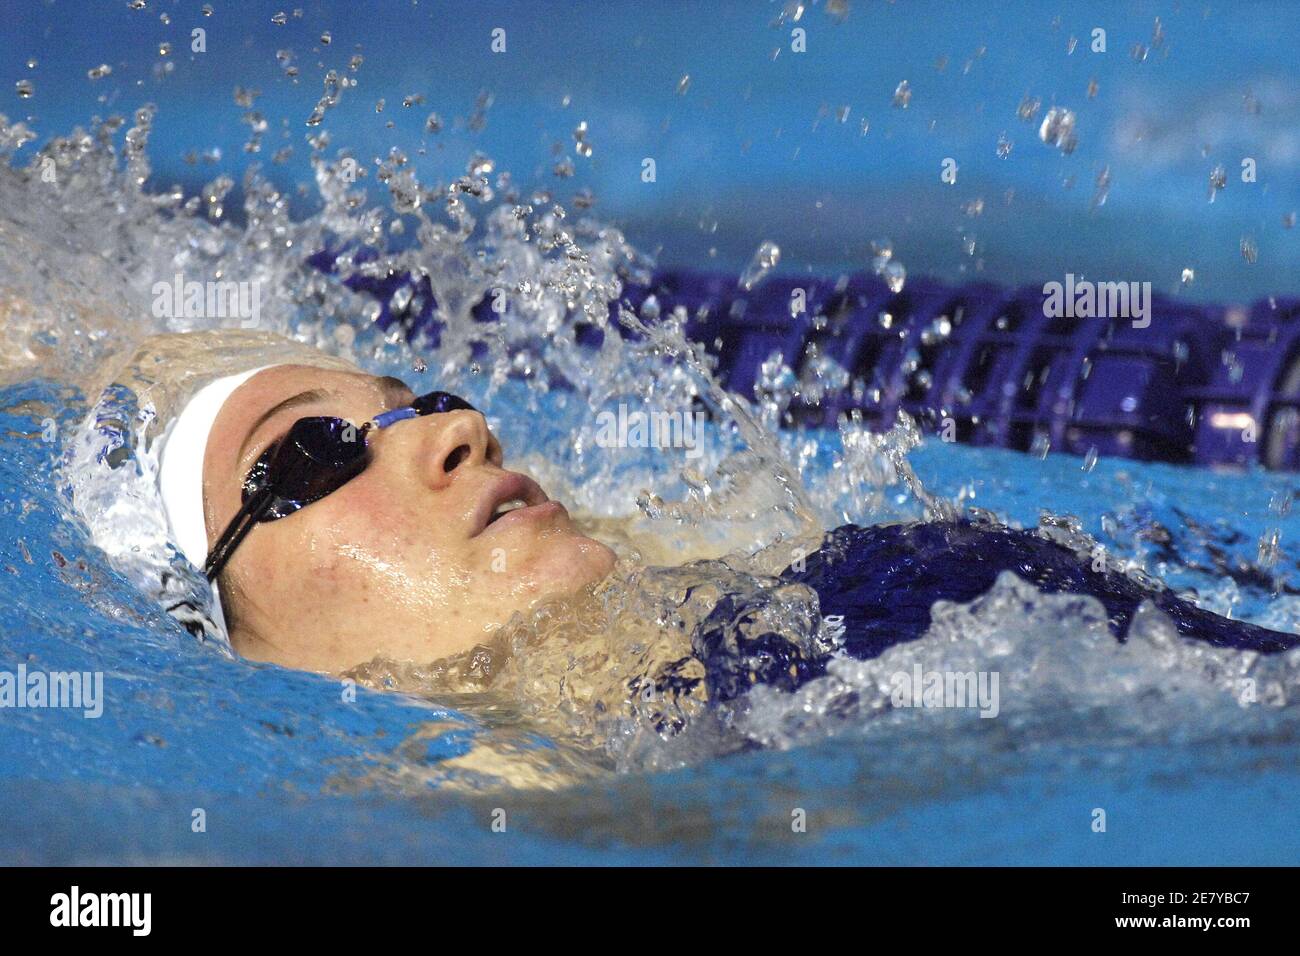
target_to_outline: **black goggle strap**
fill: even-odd
[[[209,554],[205,563],[204,574],[211,583],[218,576],[238,545],[263,515],[273,502],[276,496],[273,487],[268,484],[245,501]]]

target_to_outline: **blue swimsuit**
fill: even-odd
[[[1220,646],[1273,654],[1300,644],[1300,637],[1232,620],[1205,611],[1167,591],[1149,590],[1121,572],[1093,570],[1092,562],[1034,532],[961,521],[863,527],[848,524],[828,534],[820,550],[807,558],[802,571],[785,570],[781,580],[806,584],[819,593],[821,614],[843,616],[842,651],[858,659],[874,658],[895,644],[920,639],[930,625],[930,608],[938,599],[966,604],[990,590],[1001,571],[1009,570],[1044,591],[1086,594],[1098,599],[1107,611],[1112,632],[1122,642],[1134,613],[1145,598],[1169,615],[1182,635]],[[720,702],[740,696],[757,680],[789,691],[824,673],[831,653],[809,653],[779,635],[740,627],[747,619],[744,598],[725,597],[693,635],[694,654],[705,664],[710,702]]]

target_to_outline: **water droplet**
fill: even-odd
[[[780,249],[774,242],[766,241],[759,246],[747,267],[740,278],[739,286],[747,291],[763,280],[780,261]]]
[[[881,274],[891,292],[897,294],[903,290],[907,272],[901,262],[891,260],[885,267]]]
[[[575,149],[579,154],[585,158],[589,158],[592,154],[592,147],[587,139],[588,131],[588,125],[585,120],[580,122],[574,130],[573,135],[576,145]]]
[[[893,107],[897,108],[906,109],[910,104],[912,93],[908,80],[902,80],[895,89],[893,96],[892,103]]]
[[[1261,567],[1270,568],[1276,564],[1280,553],[1280,530],[1273,528],[1265,532],[1258,541],[1257,562]]]
[[[29,80],[24,79],[16,82],[15,87],[16,92],[19,97],[24,99],[29,98],[34,95],[35,89],[34,84]]]
[[[1184,268],[1181,273],[1181,282],[1184,286],[1192,284],[1195,278],[1195,274],[1194,269],[1190,268]]]
[[[1111,181],[1110,169],[1107,164],[1098,174],[1095,185],[1096,186],[1091,206],[1095,209],[1105,204],[1107,200]]]
[[[160,56],[168,56],[171,51],[171,44],[168,42],[161,42],[158,47],[158,52]]]
[[[691,80],[690,74],[683,74],[678,81],[676,89],[677,95],[685,95],[690,86]]]
[[[474,110],[467,121],[467,126],[471,132],[480,132],[486,127],[487,119],[487,113],[494,101],[494,95],[486,90],[480,90],[476,97]]]
[[[1218,192],[1226,186],[1226,170],[1222,164],[1219,164],[1214,167],[1209,175],[1208,186],[1209,186],[1208,193],[1209,202],[1213,203],[1217,196]]]
[[[769,25],[773,28],[778,28],[787,22],[796,22],[801,19],[805,8],[801,0],[788,0]]]
[[[1250,237],[1243,237],[1240,241],[1240,251],[1243,258],[1248,264],[1253,264],[1257,261],[1258,255],[1257,245],[1254,239]]]
[[[1097,463],[1099,455],[1096,446],[1090,446],[1080,470],[1087,472],[1091,472],[1095,467]]]
[[[87,71],[87,75],[90,80],[95,81],[112,73],[111,66],[107,64],[102,64]]]
[[[1039,138],[1044,143],[1055,147],[1067,155],[1073,152],[1077,145],[1077,139],[1075,131],[1075,113],[1063,107],[1051,107],[1044,117],[1039,130]]]
[[[326,112],[337,104],[346,81],[341,81],[337,71],[330,69],[323,80],[324,90],[313,111],[306,121],[306,125],[310,127],[318,126],[322,122]],[[263,121],[260,129],[254,124],[254,130],[258,135],[266,129]],[[251,114],[258,119],[262,119],[259,114]],[[247,122],[251,117],[246,117]]]
[[[1008,158],[1012,151],[1013,146],[1012,142],[1008,139],[1004,131],[997,140],[996,152],[999,159],[1004,159]]]
[[[424,374],[427,370],[427,363],[425,359],[421,357],[416,357],[412,363],[412,370],[418,374]]]
[[[431,112],[426,119],[425,124],[425,131],[431,134],[437,134],[443,129],[443,121],[437,112]]]
[[[891,291],[896,294],[903,289],[906,277],[906,271],[902,263],[893,259],[893,249],[892,244],[887,238],[871,242],[871,247],[873,256],[872,265],[875,274],[882,277]]]
[[[1034,122],[1041,106],[1041,100],[1037,97],[1032,97],[1025,96],[1017,108],[1017,115],[1020,120],[1031,123]]]
[[[284,26],[287,22],[287,16],[285,12],[281,11],[273,15],[271,19],[272,23],[278,26]]]
[[[293,63],[294,55],[292,50],[282,49],[276,51],[276,57],[277,61],[286,75],[292,77],[297,77],[299,70]]]
[[[402,285],[395,290],[390,299],[390,313],[396,316],[400,316],[405,313],[413,298],[413,291],[410,285]]]
[[[209,4],[206,3],[202,6],[201,10],[202,16],[209,17],[213,15],[213,7]]]

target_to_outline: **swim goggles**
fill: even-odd
[[[216,579],[237,547],[256,524],[285,517],[335,491],[364,471],[370,461],[369,434],[407,419],[460,410],[477,411],[468,401],[447,392],[435,391],[419,397],[406,406],[379,414],[359,427],[337,417],[310,417],[297,420],[284,437],[270,446],[253,465],[244,481],[241,507],[207,556],[204,572],[209,581]]]

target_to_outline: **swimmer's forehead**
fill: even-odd
[[[348,372],[301,365],[282,365],[261,371],[235,390],[222,408],[209,442],[237,450],[234,457],[239,458],[261,430],[283,419],[301,417],[290,413],[353,415],[367,417],[374,413],[403,405],[412,399],[414,393],[400,380],[390,376],[375,376],[360,372]]]
[[[233,393],[231,397],[259,416],[290,400],[300,404],[310,399],[349,401],[359,399],[403,404],[411,399],[412,393],[405,383],[393,376],[375,376],[360,371],[352,372],[301,365],[281,365],[261,371]]]

